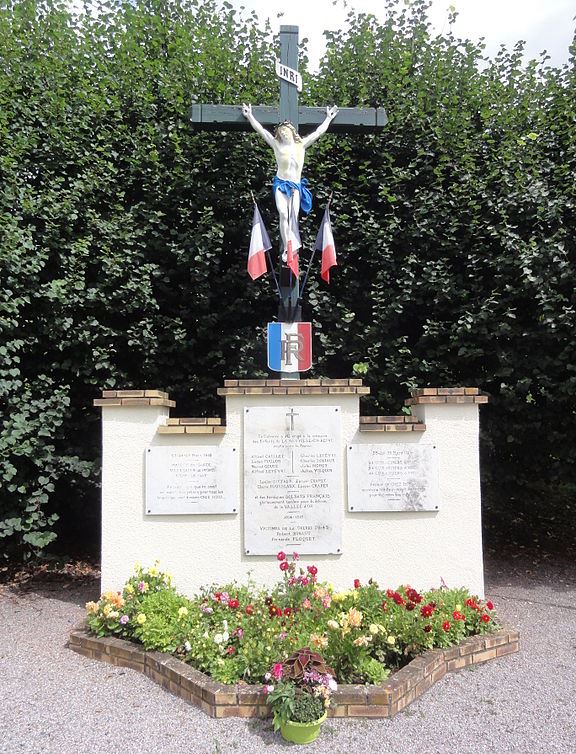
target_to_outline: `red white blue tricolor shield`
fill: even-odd
[[[312,364],[311,323],[307,322],[296,322],[292,323],[274,322],[268,324],[268,366],[271,370],[289,373],[306,371],[310,369]]]

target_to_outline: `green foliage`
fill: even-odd
[[[302,693],[296,697],[296,702],[290,717],[291,722],[304,723],[313,722],[320,719],[325,713],[325,707],[322,699],[307,693]]]
[[[275,313],[274,292],[268,283],[248,281],[245,271],[253,189],[273,237],[278,229],[270,184],[273,166],[266,146],[253,135],[194,132],[187,115],[191,102],[272,104],[278,99],[271,31],[214,0],[106,0],[93,12],[74,12],[61,0],[0,2],[0,402],[0,554],[29,556],[43,550],[58,529],[82,520],[84,532],[96,524],[99,445],[99,415],[89,405],[100,388],[163,388],[172,392],[182,413],[203,414],[220,409],[215,390],[225,376],[265,376],[263,326]],[[346,29],[328,34],[328,48],[318,76],[304,69],[303,104],[385,105],[391,122],[379,136],[326,136],[310,151],[305,168],[315,195],[315,210],[301,222],[303,239],[313,240],[329,191],[340,266],[329,289],[315,275],[309,280],[308,313],[315,321],[316,374],[364,376],[373,390],[370,408],[395,413],[412,385],[477,385],[493,395],[481,422],[484,482],[490,525],[522,524],[525,538],[532,541],[534,513],[546,496],[545,531],[573,531],[576,447],[570,429],[574,417],[575,367],[575,274],[576,72],[574,57],[563,68],[548,68],[538,61],[522,66],[522,44],[484,60],[482,45],[455,38],[451,29],[436,38],[429,30],[426,0],[403,4],[387,0],[388,19],[381,25],[371,16],[351,14]]]
[[[136,617],[135,637],[142,643],[147,650],[155,650],[173,653],[183,645],[187,631],[186,618],[191,607],[190,600],[170,590],[162,590],[155,592],[151,592],[143,598],[140,604],[140,611]],[[145,616],[144,620],[139,616]]]

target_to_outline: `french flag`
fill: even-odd
[[[268,366],[272,371],[287,372],[285,373],[308,371],[312,367],[311,322],[296,322],[292,323],[278,322],[268,323]]]
[[[254,213],[247,267],[248,274],[254,280],[265,274],[267,271],[266,256],[265,252],[271,249],[271,244],[257,205],[254,202]]]
[[[326,283],[330,283],[330,268],[337,265],[335,246],[332,230],[329,211],[329,205],[325,210],[321,225],[315,243],[315,250],[322,252],[321,265],[321,277]]]
[[[298,251],[301,247],[301,241],[299,233],[297,216],[295,212],[291,210],[290,215],[288,234],[287,247],[284,261],[291,270],[293,274],[297,277],[299,276],[299,258]]]

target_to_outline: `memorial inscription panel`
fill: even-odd
[[[348,509],[352,512],[377,511],[434,511],[440,508],[437,455],[435,446],[409,443],[380,444],[360,444],[348,446]]]
[[[238,451],[231,447],[209,446],[154,446],[146,449],[146,478],[145,513],[151,515],[179,515],[236,513],[239,509],[238,472]]]
[[[245,553],[251,555],[271,555],[283,550],[295,550],[302,554],[328,554],[341,552],[342,489],[342,456],[340,408],[331,406],[272,406],[246,408],[244,412],[244,525]]]

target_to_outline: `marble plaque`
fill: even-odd
[[[173,515],[237,513],[239,509],[238,470],[238,451],[231,447],[209,446],[153,446],[146,449],[146,476],[145,513],[152,515]]]
[[[271,406],[244,408],[244,530],[245,552],[249,555],[272,555],[281,550],[306,554],[341,553],[342,485],[342,454],[340,408],[332,406]]]
[[[348,446],[348,510],[352,512],[377,511],[436,511],[440,508],[437,455],[435,446],[409,443],[361,444]]]

